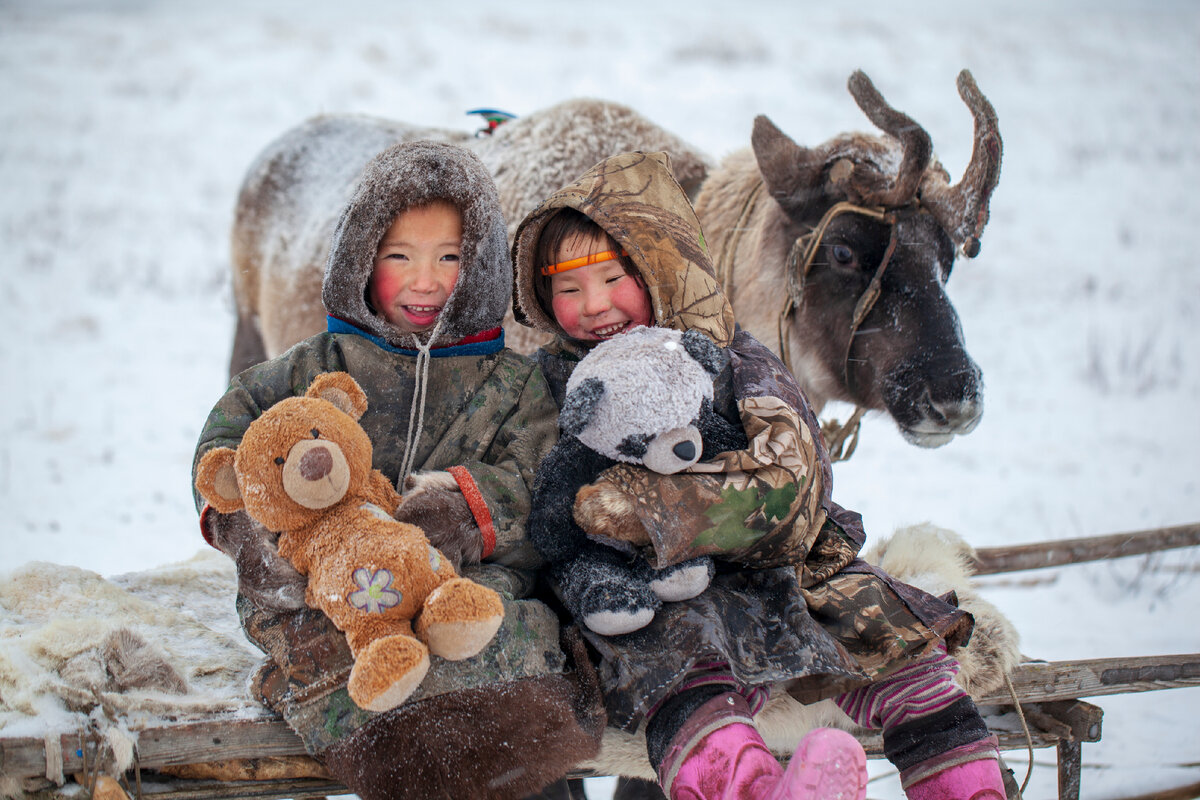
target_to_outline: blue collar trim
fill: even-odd
[[[495,353],[504,348],[505,332],[501,329],[499,336],[493,339],[473,343],[436,347],[430,350],[430,357],[437,358],[488,355]],[[418,350],[393,346],[380,337],[369,333],[348,322],[330,315],[327,318],[327,328],[330,333],[356,335],[367,339],[381,348],[391,352],[414,357],[418,356]]]

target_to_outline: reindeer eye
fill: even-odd
[[[855,257],[850,247],[843,245],[833,245],[830,249],[833,259],[839,264],[845,265],[851,263]]]
[[[281,456],[274,459],[274,463],[281,466],[285,464],[287,460]]]

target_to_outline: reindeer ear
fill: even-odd
[[[318,375],[311,384],[305,396],[318,398],[326,400],[357,421],[361,418],[367,408],[367,398],[365,393],[349,374],[344,372],[334,372]]]
[[[585,429],[604,396],[605,388],[603,381],[595,377],[587,377],[566,396],[559,417],[559,426],[564,433],[576,436]]]
[[[699,363],[706,371],[715,376],[721,372],[728,360],[728,356],[705,334],[695,329],[690,329],[682,334],[682,342],[685,349],[691,357]]]
[[[823,178],[823,160],[814,152],[798,145],[784,133],[765,115],[758,115],[754,121],[751,143],[765,186],[772,197],[792,216],[815,196],[819,195]]]
[[[243,508],[244,504],[234,468],[236,453],[232,448],[220,447],[206,452],[197,466],[195,485],[201,496],[220,513],[232,513]]]

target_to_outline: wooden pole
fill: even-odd
[[[1139,555],[1171,549],[1200,545],[1200,524],[1184,525],[1094,537],[1048,541],[1030,544],[978,549],[976,553],[976,574],[983,575],[1060,566],[1091,561]]]
[[[1122,798],[1122,800],[1195,800],[1195,798],[1200,798],[1200,782],[1196,782],[1188,785],[1164,790],[1154,791],[1146,794],[1142,794],[1132,797]]]
[[[1022,702],[1043,702],[1177,688],[1200,687],[1200,654],[1181,654],[1050,662],[1026,662],[1017,666],[1010,677],[1015,691]],[[975,700],[980,705],[1011,704],[1012,698],[1005,688]]]

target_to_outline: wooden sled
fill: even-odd
[[[272,718],[244,719],[218,717],[208,721],[168,725],[138,730],[135,765],[119,782],[95,775],[101,742],[83,730],[46,738],[0,737],[0,789],[21,788],[28,798],[80,798],[80,786],[58,786],[46,776],[70,775],[94,797],[115,800],[130,796],[160,800],[222,800],[226,798],[310,798],[347,793],[347,788],[330,779],[321,765],[306,754],[300,740],[282,720]],[[1011,675],[1012,692],[1000,691],[976,700],[991,730],[997,735],[1002,752],[1056,747],[1059,800],[1079,800],[1083,743],[1100,741],[1103,711],[1083,699],[1117,694],[1200,686],[1200,653],[1192,654],[1023,663]],[[993,574],[1129,556],[1200,544],[1200,524],[1115,535],[977,550],[978,574]],[[882,758],[882,737],[875,734],[860,737],[869,757]],[[1200,796],[1199,786],[1168,795],[1177,800]],[[1009,787],[1009,800],[1020,797],[1015,780]],[[581,771],[573,777],[598,777]]]

